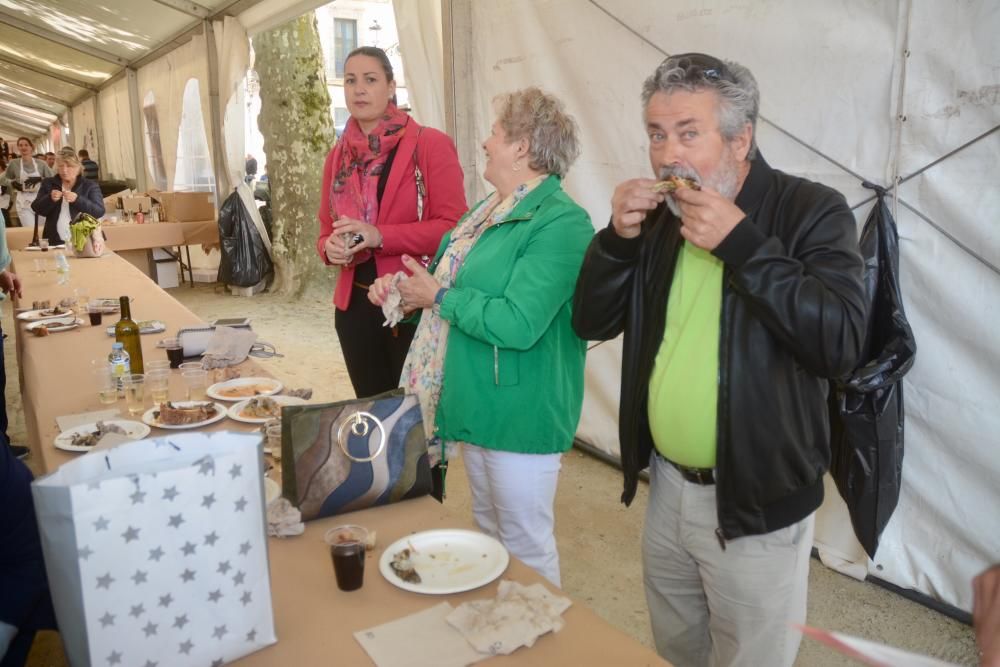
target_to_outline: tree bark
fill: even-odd
[[[258,126],[263,135],[273,219],[273,258],[276,276],[271,291],[298,298],[311,285],[331,286],[333,274],[319,258],[315,249],[319,228],[317,217],[324,161],[335,140],[335,132],[330,112],[331,101],[326,85],[322,52],[315,16],[312,12],[254,37],[255,67],[260,83],[261,110],[258,119]]]

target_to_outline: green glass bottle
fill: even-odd
[[[121,318],[115,326],[115,337],[117,342],[121,342],[130,359],[131,373],[136,374],[144,374],[144,369],[140,335],[140,329],[137,323],[131,319],[129,296],[120,296],[120,302]]]

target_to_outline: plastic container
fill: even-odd
[[[56,252],[56,269],[58,276],[58,284],[64,285],[69,283],[70,275],[70,267],[66,256],[61,252]]]
[[[108,360],[115,383],[118,389],[119,397],[124,397],[123,378],[131,375],[131,366],[129,354],[124,349],[123,343],[115,342],[112,347],[112,352],[108,355]]]

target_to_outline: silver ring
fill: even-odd
[[[345,456],[352,461],[360,463],[371,462],[383,453],[386,443],[386,432],[380,420],[371,413],[364,411],[356,411],[342,422],[338,430],[338,443]],[[368,457],[355,457],[348,450],[348,436],[344,429],[350,428],[350,433],[359,437],[367,437],[371,430],[371,422],[379,429],[379,445],[375,453]]]

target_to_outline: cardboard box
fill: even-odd
[[[161,204],[161,221],[172,222],[180,222],[210,220],[216,220],[216,214],[214,202],[215,197],[212,193],[202,192],[160,192],[150,191],[150,196]]]
[[[148,196],[130,196],[126,197],[122,197],[123,211],[127,213],[131,212],[132,213],[141,212],[145,214],[150,212],[152,203],[152,199]]]

